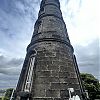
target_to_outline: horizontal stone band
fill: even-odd
[[[58,42],[63,43],[70,47],[72,50],[73,53],[74,51],[74,50],[71,44],[64,40],[63,40],[56,38],[40,38],[42,39],[38,39],[34,41],[33,41],[28,45],[27,49],[31,48],[30,47],[36,43],[40,42],[49,41]]]

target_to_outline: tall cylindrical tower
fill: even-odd
[[[16,90],[15,94],[16,100],[29,100],[24,98],[28,98],[31,100],[59,100],[68,100],[73,96],[77,95],[79,96],[81,100],[86,100],[82,98],[83,91],[84,93],[83,88],[81,83],[80,74],[77,65],[75,57],[73,53],[74,51],[72,46],[70,42],[65,23],[64,22],[60,8],[60,5],[59,0],[42,0],[40,7],[40,12],[39,10],[38,18],[34,26],[34,30],[32,38],[30,43],[27,48],[27,53],[23,66],[21,73]]]

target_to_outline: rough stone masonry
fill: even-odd
[[[80,98],[80,100],[86,100],[84,93],[84,90],[82,85],[79,71],[76,60],[74,53],[73,55],[74,50],[70,42],[68,34],[65,23],[63,19],[62,14],[60,8],[60,4],[59,0],[43,0],[41,1],[40,10],[38,16],[38,18],[34,26],[34,30],[32,38],[30,43],[27,48],[27,52],[25,60],[23,66],[18,83],[14,95],[14,100],[73,100],[68,98],[70,98],[75,95],[78,95]],[[73,90],[72,94],[69,90],[71,89]]]

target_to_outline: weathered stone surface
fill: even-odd
[[[34,89],[34,97],[45,97],[46,91],[45,93],[45,89],[38,89],[40,88],[36,89],[38,88]]]
[[[53,100],[53,98],[33,98],[33,100]]]
[[[69,100],[69,98],[54,98],[54,100]]]
[[[69,96],[69,91],[67,90],[61,90],[60,93],[60,97],[63,98],[68,98]]]
[[[39,71],[36,73],[37,77],[50,77],[51,76],[51,72],[49,71]]]
[[[50,89],[46,91],[46,97],[60,97],[60,92],[57,90],[50,90]]]
[[[77,84],[73,82],[74,83],[70,83],[69,86],[70,88],[79,89],[80,89],[80,88],[79,84]]]
[[[52,77],[59,77],[59,71],[52,70],[51,73],[52,73]]]
[[[42,90],[46,90],[50,89],[50,83],[39,83],[35,84],[35,85],[34,89],[35,87],[37,91],[38,89],[38,88]]]
[[[78,79],[76,78],[70,78],[68,79],[69,83],[78,83]]]
[[[81,93],[80,88],[81,82],[79,82],[79,78],[78,76],[79,72],[76,69],[77,65],[74,59],[74,55],[73,53],[74,51],[69,39],[67,31],[66,26],[63,20],[60,8],[59,0],[42,0],[40,9],[38,17],[38,19],[35,24],[34,26],[34,30],[31,42],[27,48],[27,54],[20,77],[16,91],[16,93],[22,90],[25,91],[23,90],[27,87],[26,84],[29,83],[27,84],[31,83],[30,85],[31,89],[29,90],[32,94],[32,96],[33,100],[69,100],[67,96],[68,96],[67,92],[68,88],[74,88],[74,89],[78,95],[80,95],[81,98]],[[33,56],[35,58],[34,62],[31,62],[30,63],[30,58]],[[34,68],[30,70],[29,68],[30,66]],[[30,78],[30,74],[32,71],[32,75]],[[34,53],[35,51],[35,55]]]
[[[67,68],[69,67],[62,65],[64,66],[60,66],[60,71],[63,72],[70,70]]]
[[[53,82],[55,83],[51,83],[51,87],[49,88],[53,89],[58,90],[63,90],[68,89],[68,83],[62,83],[58,82],[60,83]]]
[[[36,79],[36,83],[43,83],[46,84],[44,83],[56,82],[60,82],[59,78],[57,77],[40,77]]]
[[[59,71],[59,65],[55,66],[53,64],[48,66],[48,70],[50,70],[55,71],[53,70],[58,71]]]
[[[36,71],[43,71],[46,70],[44,71],[48,70],[48,66],[46,65],[40,65],[38,64],[36,68]]]
[[[62,77],[65,78],[63,77],[68,78],[69,76],[69,72],[59,72],[59,77]]]
[[[77,78],[77,76],[75,72],[71,72],[70,74],[70,78]]]

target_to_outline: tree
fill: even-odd
[[[91,100],[100,99],[100,85],[99,80],[94,77],[93,75],[85,73],[82,73],[81,76],[84,88],[87,90],[88,90],[89,95],[90,99]]]
[[[13,90],[13,88],[9,88],[8,90],[7,88],[5,95],[4,100],[10,100],[11,95]]]

